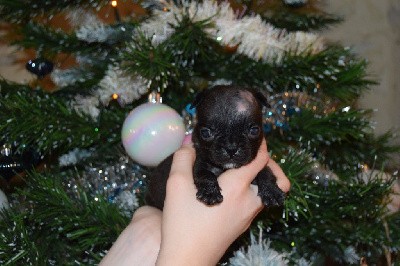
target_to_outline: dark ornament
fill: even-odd
[[[299,8],[305,6],[307,4],[308,0],[283,0],[284,4],[290,7],[295,8]]]
[[[53,63],[43,58],[37,58],[33,60],[29,60],[26,65],[26,69],[30,72],[38,76],[38,78],[42,78],[46,75],[52,72],[54,66]]]
[[[11,145],[4,144],[1,149],[0,166],[0,176],[6,180],[7,181],[9,181],[15,175],[23,170],[23,164],[22,162],[17,160],[11,156]]]
[[[2,144],[0,150],[0,177],[1,177],[8,181],[17,174],[23,172],[23,171],[32,169],[36,166],[42,161],[42,157],[40,153],[31,148],[29,148],[22,144],[23,151],[13,154],[13,147],[16,148],[10,144]]]

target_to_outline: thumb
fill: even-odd
[[[170,176],[178,175],[191,176],[192,176],[193,171],[193,167],[196,155],[195,154],[195,150],[192,143],[191,139],[191,135],[187,135],[184,140],[182,144],[181,148],[176,151],[173,156],[173,161],[171,167]]]

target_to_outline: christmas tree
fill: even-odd
[[[264,129],[271,155],[280,165],[291,181],[292,187],[283,207],[263,214],[254,221],[249,233],[240,240],[243,246],[227,260],[227,265],[282,265],[367,264],[395,263],[400,245],[400,213],[390,206],[395,199],[395,170],[387,168],[391,154],[400,150],[389,144],[394,132],[375,137],[369,115],[371,111],[357,108],[357,99],[374,83],[366,71],[367,63],[349,48],[326,42],[318,32],[342,19],[321,10],[313,0],[238,1],[220,2],[208,0],[196,1],[51,1],[0,0],[0,16],[7,33],[3,40],[24,50],[31,56],[25,67],[38,78],[28,84],[19,84],[0,78],[0,128],[2,189],[6,192],[10,207],[2,209],[0,248],[1,265],[44,265],[97,264],[129,222],[134,211],[145,203],[146,178],[157,160],[147,160],[143,154],[148,153],[152,158],[163,152],[172,153],[183,135],[168,133],[168,141],[155,147],[150,136],[134,136],[132,145],[140,145],[138,154],[132,154],[124,148],[121,132],[131,111],[152,101],[159,101],[179,114],[183,133],[190,133],[196,118],[195,112],[187,108],[197,92],[217,84],[232,84],[259,89],[267,95],[271,107],[265,110]],[[143,123],[159,126],[164,118],[147,111]]]

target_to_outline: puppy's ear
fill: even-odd
[[[204,93],[205,95],[205,90],[203,90],[199,92],[196,95],[194,100],[191,104],[189,108],[192,109],[198,106],[203,99]]]
[[[267,98],[261,91],[255,90],[254,89],[253,93],[258,102],[263,106],[268,107],[266,108],[270,108],[271,107],[269,103],[268,102]]]

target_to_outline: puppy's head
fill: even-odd
[[[197,123],[193,132],[193,142],[200,160],[204,161],[214,166],[225,169],[241,167],[254,159],[256,155],[263,138],[262,123],[262,105],[268,105],[266,98],[261,93],[248,89],[231,86],[217,86],[204,91],[197,96],[193,104],[196,108],[197,118]]]

